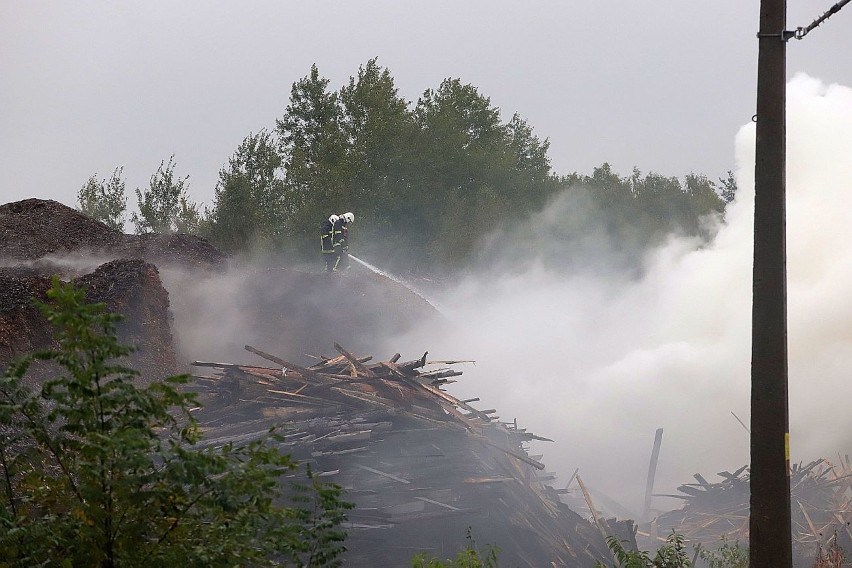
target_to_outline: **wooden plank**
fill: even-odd
[[[404,378],[405,376],[398,367],[392,362],[383,362],[379,364],[385,368],[389,370],[393,376],[400,378]]]
[[[546,466],[526,456],[500,446],[492,442],[484,437],[480,436],[481,441],[487,445],[499,450],[533,467],[538,470],[544,470]]]
[[[300,394],[297,392],[283,391],[272,389],[267,389],[267,392],[285,396],[284,397],[296,398],[319,405],[326,406],[345,406],[338,402],[320,398]]]
[[[311,370],[286,361],[273,355],[264,352],[246,344],[244,348],[248,351],[268,360],[275,362],[285,368],[293,370],[300,374],[303,379],[311,379],[317,382],[325,384],[332,382],[336,382],[336,380]]]
[[[309,368],[318,372],[329,367],[334,367],[340,365],[345,365],[348,361],[344,355],[340,355],[331,359],[327,359],[311,366]],[[358,357],[359,361],[363,363],[372,360],[373,356]]]
[[[464,372],[446,369],[444,370],[437,370],[419,374],[419,378],[424,379],[436,379],[452,377],[459,376],[463,375]]]
[[[460,511],[460,509],[453,506],[430,499],[423,497],[414,497],[416,499],[433,504],[446,508],[453,511]]]
[[[516,481],[515,477],[482,477],[478,478],[474,477],[469,477],[463,480],[464,483],[476,484],[485,483],[499,483],[511,481]]]
[[[335,349],[345,357],[349,361],[351,365],[361,373],[367,377],[375,377],[375,374],[362,363],[353,355],[344,349],[339,345],[340,344],[335,343],[334,344]]]
[[[448,405],[441,405],[442,409],[455,418],[469,431],[473,431],[473,427],[470,421],[455,408],[455,404],[459,401],[453,397],[436,388],[425,385],[414,379],[409,377],[402,378],[406,383],[435,395],[441,400],[451,403]]]
[[[576,468],[571,476],[565,486],[566,491],[570,485],[577,475],[580,468]]]
[[[210,362],[198,361],[194,361],[190,366],[201,367],[226,368],[233,368],[238,367],[238,365],[225,363]]]
[[[802,513],[807,523],[812,535],[818,539],[820,535],[802,504],[799,500],[796,500],[800,510]]]
[[[354,464],[359,468],[370,472],[393,480],[405,484],[410,484],[410,481],[401,478],[388,473],[360,464]]]
[[[591,497],[580,476],[577,474],[577,480],[588,506],[595,525],[605,539],[611,535],[605,522],[595,508]]]
[[[406,371],[410,372],[418,368],[425,366],[426,362],[426,357],[429,352],[425,352],[422,358],[418,360],[410,361],[398,364],[400,368]]]
[[[393,401],[374,395],[370,395],[343,388],[336,386],[332,386],[331,390],[339,393],[342,395],[355,399],[368,404],[389,409],[396,409],[397,407]]]
[[[663,428],[658,428],[655,433],[655,439],[653,445],[646,482],[646,489],[642,517],[642,521],[648,521],[650,516],[651,505],[656,472],[662,439],[663,432]]]

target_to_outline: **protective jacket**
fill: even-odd
[[[345,252],[348,251],[348,243],[349,245],[348,236],[349,231],[348,228],[348,224],[341,218],[335,225],[335,237],[334,246]]]
[[[325,219],[321,224],[321,245],[323,254],[331,254],[339,252],[339,244],[336,248],[335,243],[339,241],[340,228],[339,227],[339,221],[333,224],[329,219]]]

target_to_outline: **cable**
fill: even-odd
[[[792,36],[799,40],[803,39],[810,31],[817,27],[823,22],[842,9],[851,0],[842,0],[835,4],[826,12],[808,26],[806,27],[798,27]]]

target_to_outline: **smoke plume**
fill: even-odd
[[[697,472],[713,480],[717,471],[737,469],[749,461],[749,435],[732,413],[748,425],[750,398],[751,286],[754,180],[754,123],[742,126],[735,140],[739,192],[710,243],[674,236],[646,257],[641,275],[580,269],[555,270],[540,262],[523,271],[472,275],[436,299],[453,325],[439,333],[430,327],[393,340],[393,349],[427,349],[440,358],[477,359],[450,391],[462,398],[480,397],[482,408],[497,408],[502,421],[518,420],[519,425],[556,442],[535,444],[532,449],[565,482],[577,466],[586,483],[640,514],[655,428],[664,428],[655,493],[672,493]],[[789,81],[787,138],[789,369],[792,461],[832,458],[852,451],[852,294],[852,209],[844,204],[852,189],[852,89],[800,75]],[[503,259],[506,264],[524,265],[534,255],[548,219],[583,214],[583,204],[566,193],[528,225],[527,256]],[[680,507],[680,501],[657,497],[652,507],[664,510]]]

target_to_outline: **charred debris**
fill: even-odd
[[[493,409],[481,410],[470,405],[479,399],[461,400],[441,389],[463,373],[449,367],[462,361],[427,361],[426,353],[418,360],[402,361],[399,353],[382,362],[354,355],[335,343],[339,357],[322,357],[311,367],[302,367],[250,346],[245,349],[270,362],[275,367],[198,361],[193,364],[195,381],[205,405],[197,417],[209,445],[246,442],[266,434],[273,424],[284,424],[283,449],[327,479],[344,487],[356,508],[349,513],[348,565],[407,565],[414,554],[422,552],[445,559],[464,547],[466,530],[470,527],[477,543],[498,545],[501,565],[534,567],[549,566],[585,567],[610,557],[603,533],[616,530],[632,541],[634,528],[631,521],[585,520],[560,500],[562,491],[551,486],[555,478],[536,457],[528,454],[526,444],[533,440],[548,440],[519,427],[516,420],[502,422]]]
[[[677,494],[659,496],[675,498],[683,502],[682,509],[662,513],[650,523],[639,527],[637,537],[640,547],[655,548],[673,530],[683,535],[688,543],[711,547],[718,546],[724,537],[730,543],[737,541],[746,546],[749,540],[750,480],[748,466],[743,466],[734,472],[724,471],[718,473],[719,481],[711,482],[698,473],[694,475],[696,482],[679,485]],[[792,464],[790,473],[793,550],[797,565],[811,566],[818,551],[836,546],[852,553],[852,463],[847,455],[838,457],[836,462],[820,459],[804,464]]]

